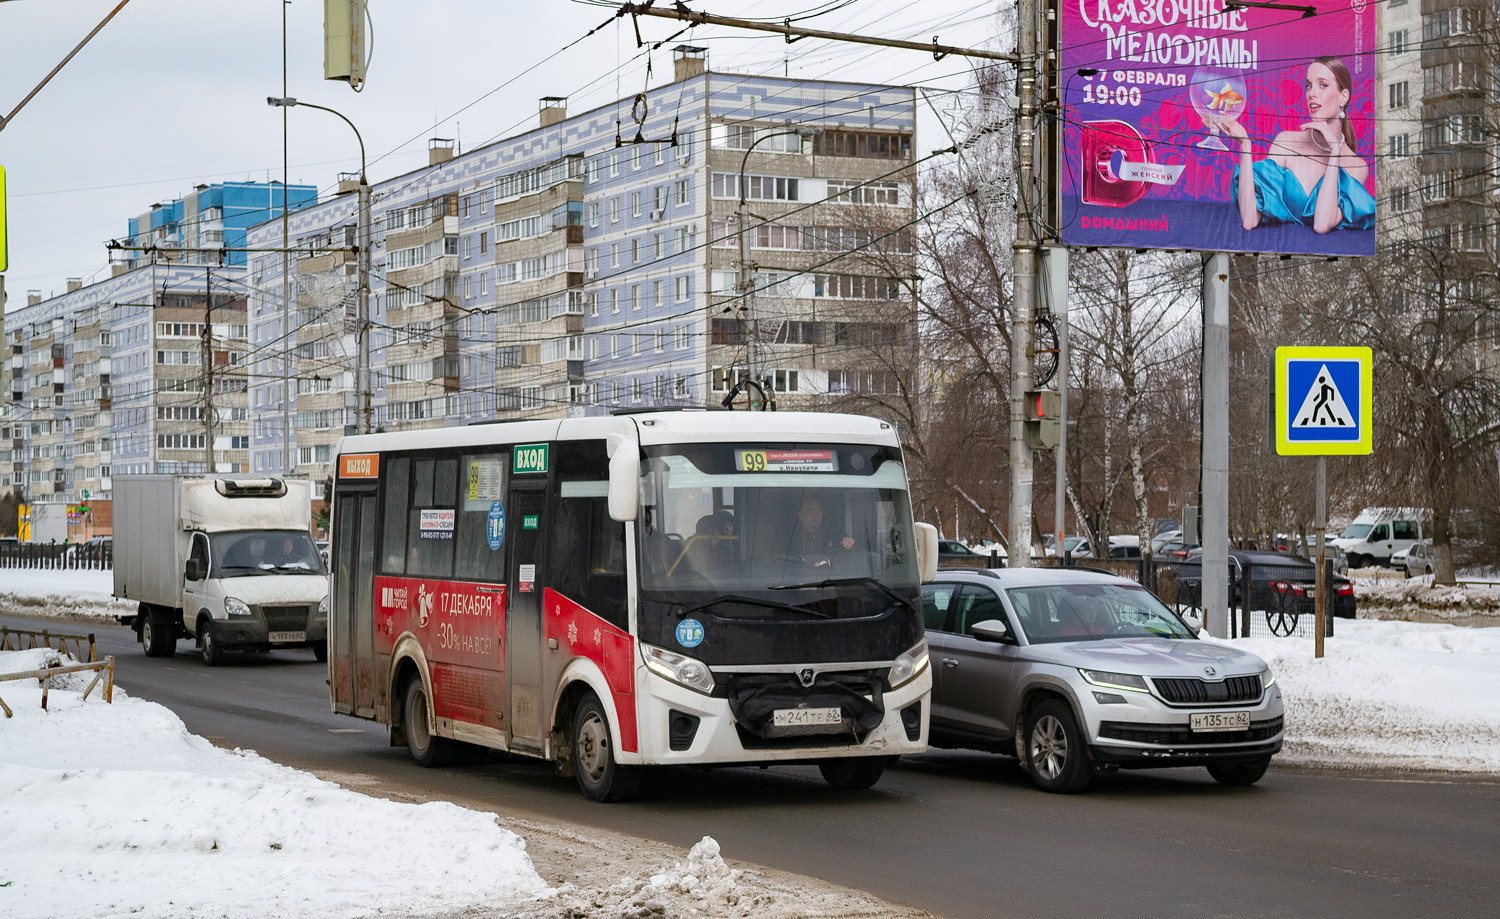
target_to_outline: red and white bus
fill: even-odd
[[[830,785],[862,788],[876,782],[890,757],[926,749],[931,684],[918,584],[936,570],[936,531],[912,520],[900,442],[891,426],[874,418],[840,414],[654,411],[597,418],[495,423],[448,429],[345,437],[339,444],[333,506],[329,638],[332,709],[385,724],[422,766],[472,761],[491,748],[553,760],[595,801],[628,797],[646,765],[817,762]]]

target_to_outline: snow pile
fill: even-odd
[[[135,615],[138,606],[136,602],[113,599],[113,572],[93,570],[0,569],[0,612],[24,616],[74,616],[95,619],[111,620],[120,615]]]
[[[1414,613],[1434,618],[1450,619],[1474,616],[1500,616],[1500,586],[1485,584],[1461,584],[1457,586],[1434,586],[1430,575],[1409,579],[1375,579],[1357,578],[1353,580],[1357,609],[1361,616],[1388,618],[1408,618]]]
[[[135,914],[156,917],[314,917],[415,916],[533,899],[550,893],[526,854],[524,839],[498,825],[495,817],[444,803],[404,804],[363,796],[244,751],[225,751],[187,732],[179,718],[162,706],[129,697],[116,687],[113,705],[60,687],[69,677],[58,677],[44,712],[36,680],[0,682],[0,690],[16,717],[0,720],[0,916],[79,919]],[[57,658],[56,651],[0,652],[0,672],[20,672]]]
[[[1315,660],[1311,640],[1241,638],[1228,642],[1263,657],[1276,675],[1286,704],[1287,737],[1279,762],[1342,767],[1375,767],[1438,771],[1500,773],[1500,628],[1466,628],[1445,624],[1359,620],[1338,622],[1336,636],[1326,641],[1326,657]]]

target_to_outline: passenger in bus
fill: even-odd
[[[721,570],[733,564],[735,559],[735,524],[733,516],[729,512],[721,511],[698,518],[689,552],[688,559],[693,568],[703,574]]]

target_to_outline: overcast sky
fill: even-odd
[[[71,276],[94,282],[108,276],[106,241],[126,235],[127,219],[205,182],[281,179],[282,119],[264,97],[281,94],[282,10],[278,0],[133,0],[0,134],[0,163],[6,170],[9,206],[9,308],[24,306],[28,289],[58,294]],[[373,56],[364,92],[322,79],[322,1],[288,2],[288,93],[339,110],[361,128],[375,181],[426,164],[427,137],[458,137],[464,151],[533,125],[541,95],[565,95],[576,113],[645,88],[647,57],[637,49],[629,20],[611,22],[590,38],[578,40],[611,17],[611,8],[572,0],[369,0],[374,26]],[[714,70],[959,88],[967,85],[968,62],[951,57],[937,63],[924,53],[804,40],[790,46],[775,34],[698,27],[651,54],[652,86],[672,79],[671,44],[706,45]],[[693,0],[695,10],[776,20],[812,9],[832,9],[806,24],[821,28],[973,46],[995,46],[995,0]],[[117,0],[0,0],[0,116],[7,112],[113,7]],[[290,181],[329,189],[339,172],[358,170],[358,149],[346,125],[324,112],[293,108],[289,128]],[[936,122],[925,111],[919,129],[919,153],[947,144]],[[648,41],[666,39],[682,26],[670,20],[643,19],[640,32]]]

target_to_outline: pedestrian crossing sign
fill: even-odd
[[[1364,347],[1277,347],[1273,367],[1273,434],[1276,454],[1285,455],[1367,455],[1373,452],[1372,407],[1372,351]]]

